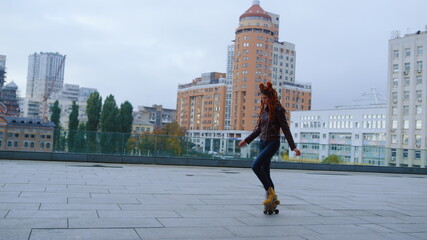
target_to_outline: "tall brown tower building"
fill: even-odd
[[[271,81],[272,49],[273,44],[278,38],[278,29],[273,25],[271,16],[261,8],[258,1],[254,1],[254,3],[245,13],[240,16],[239,27],[236,29],[234,59],[234,66],[233,93],[232,100],[233,104],[232,109],[232,119],[231,124],[233,130],[252,130],[259,113],[259,91],[258,87],[259,83],[264,82]]]
[[[295,52],[293,43],[279,42],[279,15],[266,12],[260,5],[259,1],[255,0],[252,6],[239,17],[239,25],[235,32],[234,47],[233,76],[232,104],[231,119],[231,129],[238,130],[251,131],[254,127],[258,118],[260,109],[259,83],[264,82],[271,81],[287,111],[294,110],[310,110],[311,106],[311,84],[295,84]]]

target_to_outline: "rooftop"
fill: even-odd
[[[0,239],[27,239],[31,240],[66,239],[86,239],[90,240],[121,239],[288,239],[296,240],[367,239],[381,240],[398,239],[427,239],[427,176],[391,174],[289,170],[272,170],[272,177],[282,204],[278,215],[263,215],[262,210],[264,191],[250,168],[239,168],[187,167],[122,164],[96,164],[92,163],[10,160],[0,160]]]

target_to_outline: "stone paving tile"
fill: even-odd
[[[381,216],[369,217],[365,217],[361,216],[363,217],[358,217],[358,218],[366,221],[366,222],[378,224],[383,223],[381,224],[394,223],[411,223],[401,218],[393,217],[385,217]]]
[[[5,218],[7,219],[0,219],[0,234],[4,229],[27,228],[66,228],[67,226],[67,220],[66,218],[56,219],[11,219]]]
[[[245,224],[238,220],[234,218],[228,217],[223,217],[221,218],[158,218],[158,221],[165,227],[213,227],[234,226],[246,226]]]
[[[148,218],[155,217],[183,217],[179,215],[178,215],[176,211],[170,210],[153,210],[149,211],[98,211],[99,217],[102,218],[127,218],[125,217],[132,218],[137,218],[150,217]]]
[[[427,238],[427,233],[412,233],[409,235],[416,237],[420,239],[422,239],[426,240]]]
[[[421,224],[380,224],[380,225],[388,228],[393,229],[399,232],[406,233],[427,233],[427,223],[423,223]]]
[[[40,192],[44,192],[46,189],[46,184],[26,184],[12,183],[8,183],[8,184],[0,189],[0,191],[6,192],[9,191],[15,192],[18,191],[27,191],[36,192],[36,191]]]
[[[210,238],[213,240],[266,240],[266,237],[235,237],[233,238]],[[306,238],[304,238],[296,236],[286,236],[285,240],[306,240]],[[284,238],[282,237],[268,237],[268,240],[284,240]]]
[[[6,216],[9,212],[9,210],[0,210],[0,218],[5,218]]]
[[[250,226],[276,226],[297,225],[301,225],[322,224],[321,219],[317,218],[306,217],[296,216],[287,216],[285,212],[285,214],[280,214],[280,213],[277,215],[265,215],[257,217],[254,217],[236,218],[240,221]]]
[[[250,212],[244,211],[228,211],[220,210],[222,211],[210,210],[201,210],[197,211],[191,210],[193,211],[183,210],[176,210],[177,213],[181,216],[187,218],[213,218],[234,217],[247,217],[254,216],[249,213]]]
[[[35,210],[39,209],[40,205],[40,203],[0,203],[0,210],[7,210],[11,209],[18,210]]]
[[[28,240],[31,230],[31,228],[24,228],[20,229],[0,229],[0,240]]]
[[[281,237],[290,236],[300,236],[312,234],[316,234],[316,232],[304,227],[300,226],[248,226],[246,227],[226,227],[226,229],[235,234],[239,237],[276,237],[283,236]]]
[[[67,197],[61,197],[41,198],[30,198],[12,197],[7,197],[3,198],[0,198],[0,205],[4,203],[67,203]]]
[[[220,227],[199,227],[197,228],[192,227],[188,228],[135,228],[141,238],[145,240],[170,239],[203,239],[219,237],[235,237],[235,235],[229,231],[224,228]]]
[[[104,240],[108,239],[121,240],[139,240],[141,239],[135,231],[134,229],[33,229],[30,236],[29,240],[45,240],[50,239],[73,240],[77,239],[82,240]]]
[[[46,210],[37,211],[31,210],[11,210],[7,216],[7,219],[14,219],[19,218],[26,219],[37,218],[35,219],[56,218],[98,218],[96,211],[70,211],[56,210],[52,211]]]
[[[135,198],[130,198],[132,197],[127,198],[124,196],[120,198],[101,197],[93,198],[74,198],[72,197],[68,198],[68,203],[79,204],[106,204],[125,203],[131,203],[138,204],[142,202],[140,201]]]
[[[163,210],[180,210],[193,211],[196,209],[195,208],[189,205],[181,204],[176,204],[160,205],[162,204],[156,205],[146,205],[142,203],[138,204],[123,204],[121,203],[117,205],[119,206],[121,210],[126,211],[144,211]]]
[[[82,210],[80,211],[87,210],[95,210],[93,211],[100,210],[108,210],[110,211],[121,210],[121,209],[118,204],[71,204],[73,203],[65,204],[46,203],[42,203],[40,207],[40,210],[58,210],[75,211]]]
[[[69,218],[69,228],[150,228],[165,227],[155,218],[111,218],[93,219]]]
[[[355,233],[357,234],[351,233],[347,233],[343,234],[332,234],[310,235],[306,235],[302,236],[304,239],[309,240],[419,240],[419,238],[414,237],[407,234],[394,233],[391,235],[387,235],[375,233]]]
[[[356,225],[351,225],[349,224],[345,225],[341,224],[343,225],[304,225],[304,227],[318,233],[323,234],[331,234],[350,233],[348,234],[355,233],[366,233],[368,229],[360,227]]]

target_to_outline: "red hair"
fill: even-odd
[[[261,102],[260,111],[260,115],[258,121],[259,122],[265,110],[265,105],[267,105],[268,109],[269,120],[271,121],[274,119],[276,107],[276,104],[280,104],[278,105],[283,108],[279,100],[277,93],[275,89],[273,89],[272,84],[271,82],[267,82],[266,86],[262,83],[259,84],[260,92],[268,97],[267,104],[266,104],[262,101]]]

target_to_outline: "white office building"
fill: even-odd
[[[343,106],[338,106],[334,109],[305,111],[292,111],[290,128],[296,143],[302,154],[302,158],[317,160],[323,160],[327,157],[334,154],[340,156],[341,160],[345,162],[378,165],[384,165],[386,133],[386,115],[387,107],[385,98],[374,89],[371,89],[365,93],[351,105]]]
[[[35,53],[29,56],[29,62],[28,67],[27,80],[26,97],[31,98],[36,101],[41,101],[45,96],[49,97],[50,93],[55,93],[60,91],[63,87],[64,78],[65,60],[65,56],[58,53],[40,52],[42,53]]]
[[[426,73],[427,65],[427,25],[425,31],[418,31],[401,37],[399,32],[395,32],[389,42],[388,81],[388,89],[389,99],[387,111],[389,117],[387,129],[390,133],[387,139],[387,165],[393,166],[426,167],[427,157],[427,77]]]

